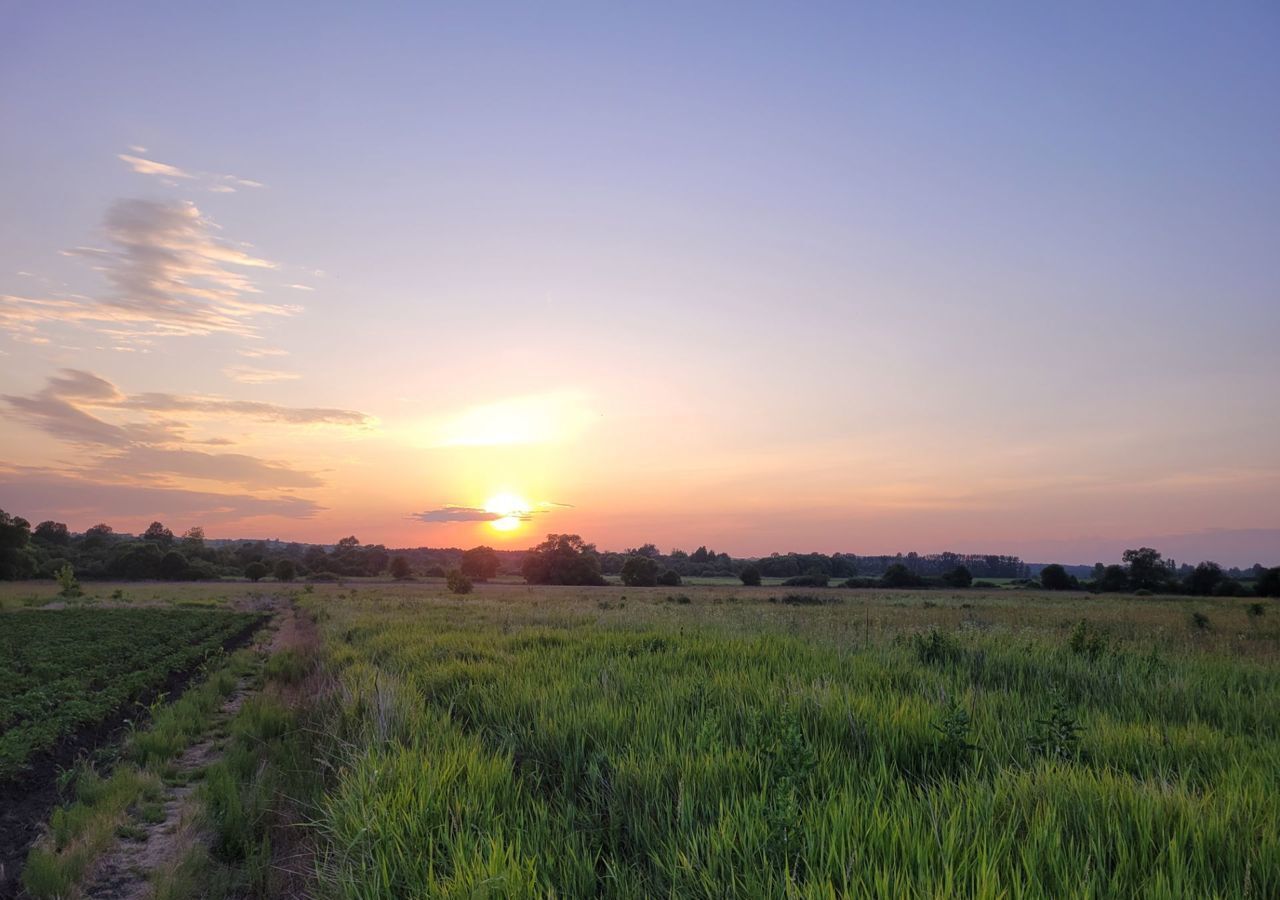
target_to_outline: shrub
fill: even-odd
[[[79,583],[75,576],[73,568],[69,564],[65,564],[56,572],[56,578],[60,586],[60,596],[67,598],[80,597],[81,591]]]
[[[667,569],[657,579],[659,585],[666,586],[680,586],[682,583],[682,579],[679,573],[672,569]]]
[[[273,572],[276,579],[283,582],[291,582],[295,579],[297,572],[295,563],[291,560],[286,558],[277,561],[274,566]]]
[[[942,664],[956,661],[961,657],[961,651],[952,637],[934,628],[926,634],[915,633],[910,636],[910,643],[919,661],[927,665]]]
[[[810,594],[790,593],[778,598],[769,598],[770,602],[788,605],[820,605],[841,603],[840,598],[827,595],[818,595]]]
[[[1226,578],[1216,583],[1212,590],[1212,595],[1220,597],[1238,597],[1247,595],[1248,591],[1245,588],[1239,581],[1230,578]]]
[[[450,570],[446,577],[447,579],[447,587],[452,593],[462,595],[469,594],[473,589],[473,583],[470,577],[457,570]]]
[[[1068,640],[1068,646],[1074,654],[1085,656],[1091,660],[1097,660],[1106,650],[1106,642],[1102,635],[1085,620],[1081,619],[1074,629]]]
[[[1032,733],[1028,740],[1028,749],[1034,755],[1065,761],[1075,759],[1079,753],[1079,726],[1074,716],[1070,713],[1065,700],[1061,693],[1055,692],[1052,697],[1049,711],[1045,717],[1035,721]]]
[[[1210,624],[1208,616],[1201,612],[1197,611],[1192,613],[1190,619],[1192,626],[1198,630],[1203,631],[1207,630]]]
[[[760,586],[761,582],[761,573],[759,568],[753,564],[746,566],[741,572],[739,576],[744,586]]]
[[[1041,585],[1045,590],[1059,591],[1072,589],[1078,584],[1074,578],[1068,574],[1062,565],[1054,563],[1046,566],[1042,569],[1039,576]]]
[[[441,565],[434,565],[427,568],[423,574],[427,577],[440,578],[447,578],[447,571]]]
[[[878,586],[879,582],[875,579],[864,577],[855,577],[847,578],[842,584],[843,587],[853,589],[872,588]]]
[[[1144,588],[1140,588],[1134,591],[1134,596],[1145,597],[1149,597],[1154,595],[1151,590]]]
[[[973,579],[971,572],[966,566],[960,565],[945,573],[941,577],[942,582],[950,587],[961,588],[966,588],[971,586]]]
[[[1254,602],[1249,605],[1247,609],[1247,615],[1252,619],[1256,619],[1262,617],[1266,611],[1263,604],[1258,602]]]
[[[880,578],[881,586],[889,588],[919,587],[923,585],[923,579],[908,568],[904,563],[894,563],[887,568]]]
[[[397,580],[406,580],[412,577],[412,569],[408,560],[403,556],[398,555],[392,558],[390,565],[390,574]]]
[[[245,576],[253,582],[257,582],[268,574],[268,567],[262,561],[252,561],[244,569]]]

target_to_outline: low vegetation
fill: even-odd
[[[460,603],[434,591],[367,593],[339,602],[307,597],[326,635],[327,663],[337,681],[328,748],[336,778],[318,803],[319,867],[336,897],[418,896],[992,896],[1015,892],[1033,896],[1274,896],[1280,893],[1280,792],[1280,632],[1261,630],[1247,640],[1199,628],[1175,602],[1082,600],[1074,616],[1046,598],[993,599],[944,605],[896,592],[828,602],[837,592],[744,601],[713,589],[692,589],[684,605],[583,591],[512,588],[484,591]],[[1248,619],[1244,605],[1207,614]]]
[[[221,649],[226,641],[254,626],[261,619],[257,615],[204,610],[104,609],[68,609],[64,610],[33,610],[3,615],[0,626],[0,779],[17,777],[34,755],[54,747],[60,741],[164,689],[169,678],[194,668]]]

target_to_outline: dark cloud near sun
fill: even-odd
[[[409,514],[409,518],[428,523],[463,522],[475,522],[496,521],[504,517],[500,514],[473,507],[447,506],[442,508]]]
[[[496,521],[507,518],[514,518],[525,522],[532,521],[535,516],[547,513],[555,509],[567,509],[574,508],[569,504],[544,501],[535,505],[534,509],[501,513],[489,511],[482,508],[450,505],[435,509],[410,514],[407,518],[426,523],[485,522]]]

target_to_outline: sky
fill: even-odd
[[[0,47],[0,507],[28,518],[141,531],[152,519],[214,535],[332,542],[347,534],[393,546],[528,547],[547,532],[573,532],[612,550],[644,543],[754,555],[780,551],[1016,553],[1034,561],[1109,562],[1137,543],[1233,565],[1280,562],[1280,9],[1274,4],[793,4],[45,3],[10,0]]]

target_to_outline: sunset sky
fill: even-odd
[[[0,60],[0,508],[30,518],[137,531],[159,518],[177,532],[200,523],[211,536],[333,541],[348,534],[394,546],[528,546],[548,531],[574,531],[605,548],[709,546],[741,556],[788,550],[1010,552],[1035,561],[1110,562],[1141,539],[1184,561],[1280,564],[1280,13],[1276,4],[939,4],[930,12],[903,4],[467,4],[16,2],[4,5]]]

